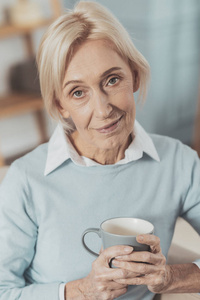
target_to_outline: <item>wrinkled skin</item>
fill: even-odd
[[[130,254],[125,256],[117,257],[113,260],[113,264],[117,267],[121,269],[129,271],[129,278],[121,279],[115,282],[131,285],[146,285],[151,292],[156,293],[161,293],[165,291],[171,282],[171,271],[170,267],[166,263],[166,259],[161,250],[159,238],[153,235],[143,235],[137,237],[138,243],[146,244],[150,246],[150,252],[134,252],[134,251]]]
[[[134,252],[133,247],[114,246],[104,250],[101,249],[99,257],[93,262],[91,271],[87,277],[79,281],[77,281],[78,285],[77,289],[82,297],[78,299],[103,300],[112,300],[126,293],[128,285],[146,285],[151,292],[158,293],[163,291],[167,287],[170,282],[170,271],[166,264],[166,260],[161,251],[159,238],[153,235],[142,235],[137,238],[140,243],[148,244],[150,247],[150,252]],[[116,258],[111,262],[118,268],[109,268],[109,262],[114,256]],[[68,298],[72,299],[68,294]]]
[[[117,268],[110,268],[109,265],[110,260],[114,257],[129,254],[133,251],[132,247],[115,246],[107,249],[101,252],[98,258],[93,262],[91,271],[88,276],[80,280],[74,281],[66,285],[66,299],[103,300],[111,300],[116,298],[126,293],[127,289],[127,284],[116,282],[126,278],[130,272],[129,271]]]

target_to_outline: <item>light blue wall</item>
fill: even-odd
[[[184,142],[190,144],[192,140],[195,112],[197,102],[198,86],[200,79],[199,73],[200,59],[200,0],[99,0],[98,2],[109,8],[118,18],[129,32],[135,45],[143,54],[147,59],[151,67],[151,83],[147,99],[143,108],[138,106],[137,111],[137,119],[140,121],[147,131],[167,135],[181,139]],[[74,1],[65,0],[67,6],[72,5]]]

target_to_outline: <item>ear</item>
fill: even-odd
[[[60,101],[57,99],[55,99],[56,108],[57,108],[59,112],[62,116],[62,117],[66,119],[70,117],[70,116],[69,112],[64,109],[61,105]]]
[[[133,73],[133,92],[135,93],[139,88],[140,84],[140,80],[139,75],[137,70],[134,70]]]

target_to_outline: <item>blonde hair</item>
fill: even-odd
[[[87,40],[93,40],[102,39],[110,41],[114,46],[119,55],[129,63],[132,72],[137,72],[139,83],[139,99],[145,99],[147,87],[147,83],[149,78],[149,64],[140,52],[136,48],[132,42],[130,36],[121,24],[108,10],[98,3],[92,2],[80,1],[73,10],[69,10],[55,21],[48,29],[43,38],[40,45],[37,57],[37,61],[39,73],[41,91],[47,111],[54,119],[61,120],[66,130],[69,131],[74,128],[72,120],[68,119],[63,119],[58,110],[57,103],[62,93],[62,86],[67,66],[71,59],[76,48]]]

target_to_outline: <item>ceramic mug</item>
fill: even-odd
[[[95,252],[87,246],[85,240],[85,236],[90,233],[96,233],[102,240],[102,244],[104,249],[112,246],[119,245],[128,245],[133,247],[135,251],[149,251],[150,249],[148,245],[137,243],[136,237],[141,234],[154,234],[154,226],[148,221],[142,219],[134,218],[120,217],[118,218],[114,218],[106,220],[101,223],[100,228],[89,228],[84,231],[82,235],[82,243],[85,249],[91,254],[95,256],[99,256],[99,254]]]

